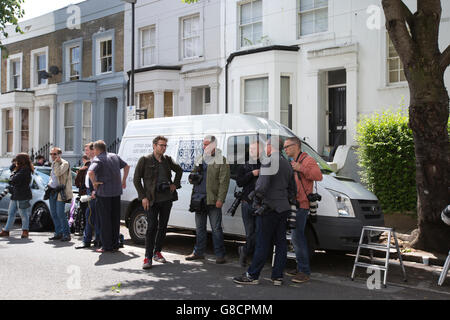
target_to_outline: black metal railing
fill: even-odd
[[[119,149],[120,143],[120,138],[118,138],[112,142],[107,148],[107,152],[112,153],[117,153]]]
[[[50,157],[50,151],[53,146],[53,143],[49,142],[43,146],[41,147],[36,151],[32,148],[30,152],[30,158],[33,163],[39,154],[45,158],[45,162],[49,161]]]

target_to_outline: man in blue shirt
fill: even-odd
[[[94,152],[96,156],[93,160],[91,165],[88,170],[89,177],[92,182],[96,199],[96,210],[100,218],[102,248],[95,250],[100,253],[106,252],[117,251],[119,247],[120,219],[120,198],[122,190],[126,188],[126,181],[129,171],[129,165],[125,162],[116,154],[106,152],[106,145],[104,141],[100,140],[94,143]],[[120,169],[124,169],[124,173],[122,179]]]

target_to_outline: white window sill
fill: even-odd
[[[396,89],[405,89],[409,88],[408,82],[406,81],[402,82],[394,83],[390,84],[387,84],[384,86],[377,89],[379,91],[391,90]]]
[[[194,57],[184,58],[180,61],[178,61],[182,64],[188,64],[201,62],[205,61],[205,57],[203,56],[198,56]]]
[[[333,32],[328,31],[326,32],[317,33],[301,36],[297,39],[296,44],[304,44],[317,42],[330,40],[334,40],[335,38],[335,33]]]

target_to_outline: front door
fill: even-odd
[[[346,145],[346,86],[337,87],[329,88],[329,145],[333,146],[333,149],[340,145]]]

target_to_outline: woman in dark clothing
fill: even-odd
[[[32,194],[30,186],[34,169],[28,154],[21,153],[16,156],[16,166],[12,172],[9,183],[9,191],[11,194],[11,198],[9,206],[7,223],[0,234],[0,237],[9,237],[9,232],[13,226],[15,219],[16,213],[18,210],[22,221],[22,234],[21,238],[28,238],[29,234],[29,221],[31,210],[30,200],[32,199]]]

